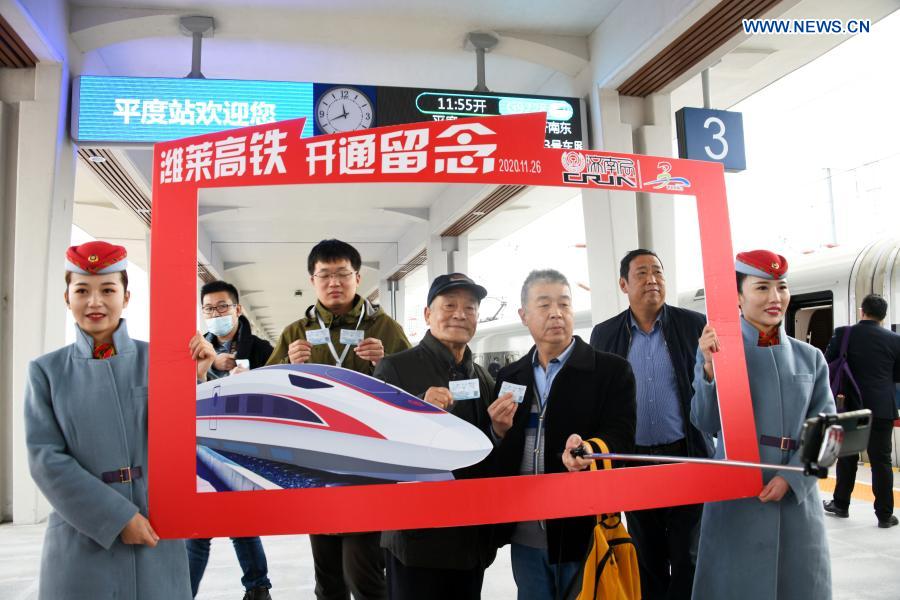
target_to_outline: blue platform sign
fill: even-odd
[[[73,95],[72,136],[76,142],[129,143],[150,143],[302,117],[308,118],[303,133],[304,137],[313,135],[313,84],[306,82],[286,82],[168,78],[82,76],[75,81]]]
[[[676,126],[679,158],[718,162],[723,164],[726,171],[733,172],[746,170],[746,162],[742,118],[742,113],[728,111],[685,107],[676,112]]]

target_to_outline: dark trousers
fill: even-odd
[[[350,593],[357,600],[387,600],[387,594],[384,573],[384,553],[380,546],[380,532],[358,534],[336,535],[310,535],[316,581],[315,592],[317,600],[350,600]]]
[[[634,541],[639,565],[642,596],[644,600],[678,600],[691,598],[699,538],[700,523],[703,505],[696,504],[635,511],[626,513],[628,530]],[[687,442],[683,439],[672,443],[655,446],[636,446],[636,454],[687,456]]]
[[[406,566],[391,553],[386,551],[387,581],[390,600],[480,600],[484,573],[484,569],[477,567],[469,570],[416,567]]]
[[[893,513],[893,477],[891,458],[893,423],[892,419],[873,418],[867,451],[872,471],[872,489],[875,497],[874,508],[878,520],[887,520]],[[853,455],[838,459],[836,470],[837,479],[834,494],[834,504],[839,508],[848,509],[858,467],[859,455]]]
[[[639,563],[642,596],[644,600],[674,600],[691,598],[696,560],[702,504],[697,504],[627,512],[627,528],[634,541]]]
[[[267,560],[259,537],[245,537],[243,538],[231,538],[237,558],[243,573],[241,582],[247,591],[257,587],[271,588],[271,584],[267,576]],[[196,596],[199,586],[207,565],[210,551],[210,539],[188,539],[186,543],[189,565],[189,570],[192,595]]]

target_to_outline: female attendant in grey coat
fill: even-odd
[[[693,599],[728,599],[827,600],[831,598],[830,560],[816,479],[796,472],[764,471],[759,496],[706,504],[703,513]],[[799,466],[799,437],[804,420],[820,413],[834,413],[835,407],[829,387],[827,365],[820,350],[787,336],[782,322],[791,297],[786,283],[787,261],[782,257],[766,250],[738,253],[736,264],[743,341],[761,462]],[[691,421],[704,432],[719,433],[720,423],[712,356],[720,347],[714,329],[707,324],[700,339],[694,382]],[[724,445],[720,437],[715,458],[725,458]]]
[[[183,540],[160,540],[147,519],[147,422],[148,344],[130,339],[121,313],[128,303],[125,248],[98,241],[68,248],[65,300],[78,325],[75,343],[35,359],[30,363],[25,405],[26,438],[31,475],[53,508],[45,535],[39,585],[40,599],[68,599],[189,600],[191,596],[186,555]],[[215,356],[198,357],[206,365]]]

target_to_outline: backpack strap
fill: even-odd
[[[845,328],[840,341],[839,355],[835,359],[828,363],[829,377],[829,383],[832,392],[838,405],[838,411],[842,412],[847,409],[842,405],[841,396],[845,387],[849,382],[856,394],[858,401],[862,401],[862,393],[849,366],[848,354],[849,341],[854,325]]]
[[[621,513],[611,513],[609,514],[602,514],[597,516],[597,522],[605,528],[610,529],[618,526],[621,521]],[[605,441],[600,438],[592,438],[586,441],[591,447],[594,453],[610,453],[609,449]],[[591,471],[612,469],[612,461],[609,459],[603,459],[600,461],[592,461],[590,467]],[[598,462],[602,465],[597,467]]]
[[[600,438],[592,438],[586,441],[591,447],[594,453],[602,453],[606,454],[609,453],[609,449],[606,443]],[[612,469],[612,464],[610,459],[602,459],[600,470],[608,470]],[[599,461],[593,461],[590,466],[590,470],[598,470],[597,463]]]
[[[851,325],[846,328],[843,334],[839,354],[841,358],[846,358],[848,349],[851,331],[856,325]]]

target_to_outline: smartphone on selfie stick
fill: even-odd
[[[821,414],[805,422],[800,434],[800,446],[801,460],[804,466],[804,474],[823,478],[827,477],[828,469],[841,457],[857,454],[867,448],[872,420],[871,411],[866,409],[836,414]]]
[[[853,455],[865,450],[868,444],[872,419],[871,410],[865,409],[837,414],[821,414],[806,420],[800,434],[800,453],[802,466],[759,463],[732,460],[669,456],[607,453],[588,453],[581,447],[570,450],[572,456],[595,459],[608,459],[627,462],[684,463],[722,465],[773,470],[801,472],[805,475],[826,478],[830,467],[841,457]]]

